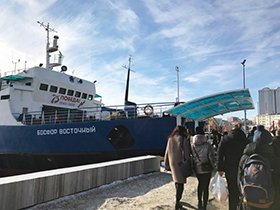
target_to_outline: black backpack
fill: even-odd
[[[244,162],[243,167],[243,173],[240,180],[241,192],[243,196],[243,201],[246,205],[258,208],[269,208],[273,204],[275,192],[272,180],[272,170],[270,164],[268,160],[262,156],[258,154],[253,154],[247,158]]]

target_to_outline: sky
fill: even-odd
[[[179,100],[185,102],[217,93],[243,88],[243,67],[241,63],[246,58],[245,69],[245,85],[250,91],[256,110],[247,110],[247,116],[250,120],[257,115],[258,107],[258,91],[264,87],[275,88],[280,87],[280,0],[237,0],[233,1],[223,0],[112,0],[85,0],[81,1],[71,0],[0,0],[0,73],[20,69],[32,67],[45,62],[46,31],[36,21],[50,25],[57,33],[51,31],[50,36],[59,35],[58,46],[64,57],[63,64],[67,66],[69,74],[96,82],[97,93],[102,96],[102,102],[106,105],[124,104],[125,87],[127,74],[128,58],[132,55],[129,96],[129,100],[138,103],[167,102],[175,101],[178,94],[177,85],[179,83]],[[243,112],[239,111],[222,116],[237,116],[243,119]],[[176,67],[180,70],[177,76]]]

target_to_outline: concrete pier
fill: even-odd
[[[160,170],[160,158],[155,156],[141,156],[143,157],[138,157],[119,160],[95,164],[66,168],[47,171],[27,174],[15,176],[0,178],[0,209],[9,209],[9,210],[25,208],[41,203],[90,189],[119,180],[126,179],[133,176],[158,171]]]

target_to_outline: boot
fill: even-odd
[[[202,209],[205,210],[207,209],[207,204],[204,204]]]
[[[207,208],[208,200],[204,201],[203,202],[203,208],[201,209],[206,210]]]
[[[176,202],[175,206],[175,210],[181,210],[182,208],[182,204],[180,202]]]
[[[199,200],[198,203],[198,209],[201,210],[203,207],[202,200]]]

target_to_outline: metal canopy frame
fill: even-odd
[[[189,102],[181,104],[166,111],[168,113],[172,115],[179,116],[192,119],[197,121],[201,121],[206,119],[212,117],[223,114],[236,111],[254,109],[253,101],[250,94],[249,89],[240,89],[238,90],[234,90],[220,93],[193,100]]]

